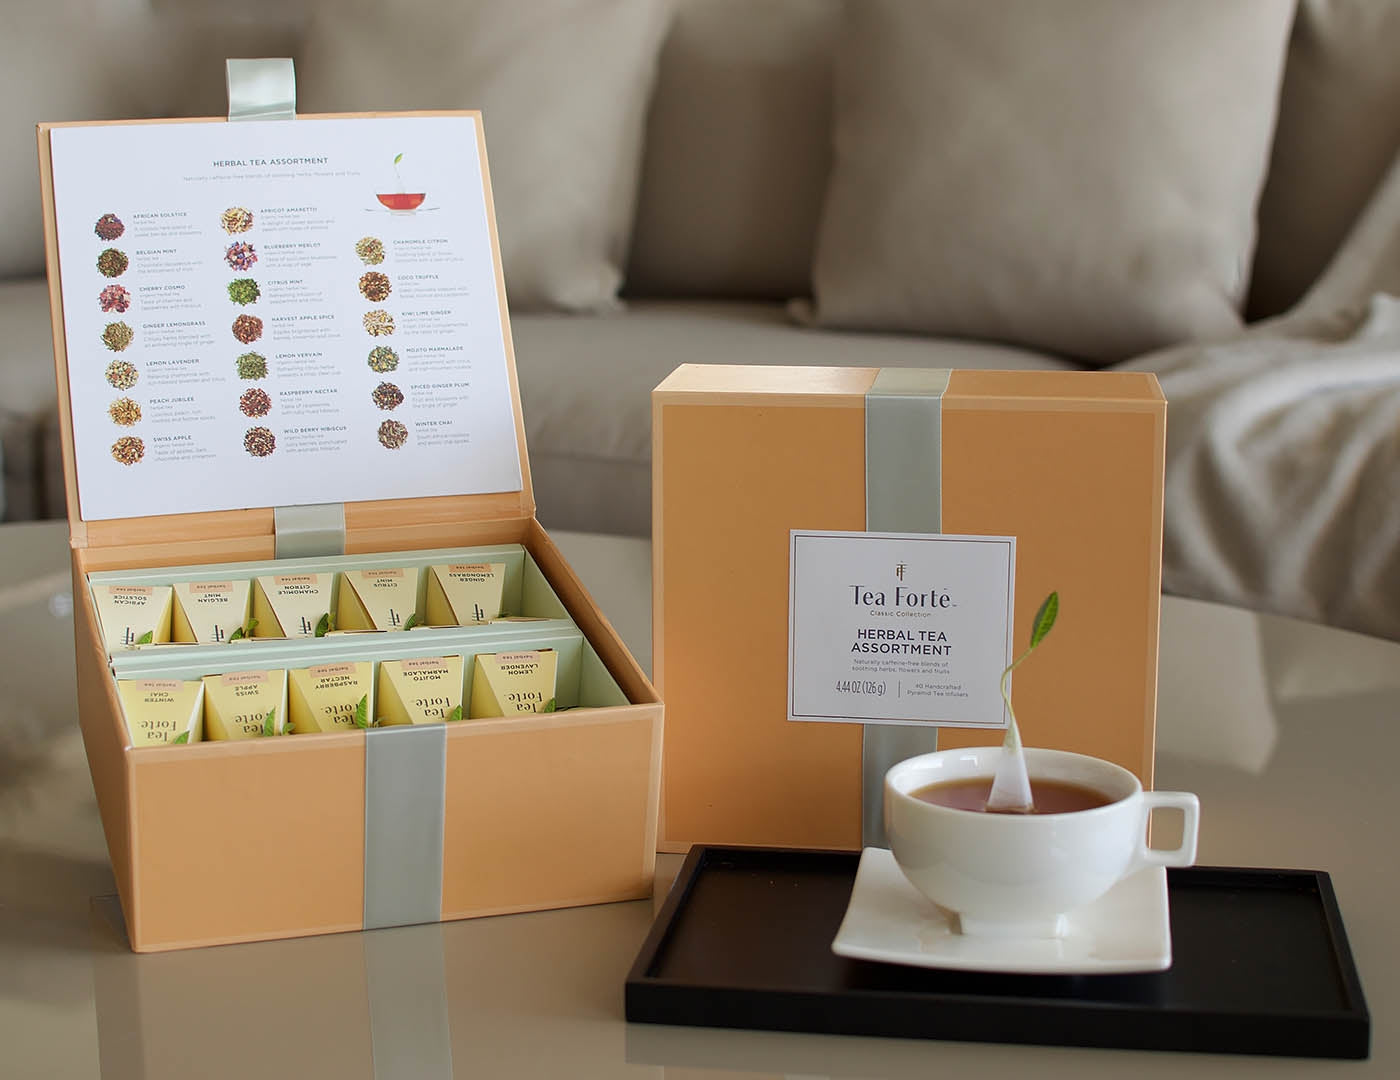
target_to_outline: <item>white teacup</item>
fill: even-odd
[[[910,758],[891,767],[885,778],[885,824],[893,857],[913,885],[933,902],[957,914],[962,933],[1049,937],[1064,933],[1064,914],[1097,900],[1123,878],[1146,867],[1189,866],[1195,862],[1199,813],[1197,796],[1179,792],[1145,792],[1133,773],[1108,761],[1069,752],[1029,748],[1024,751],[1031,780],[1059,780],[1091,789],[1112,800],[1104,806],[1071,812],[1028,815],[977,812],[933,804],[914,797],[913,792],[934,784],[994,775],[1002,752],[1000,746],[941,751]],[[1171,851],[1148,848],[1145,832],[1152,809],[1179,808],[1185,816],[1182,844]]]

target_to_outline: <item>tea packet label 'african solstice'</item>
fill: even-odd
[[[253,595],[253,616],[257,621],[254,631],[254,637],[313,637],[322,618],[330,614],[333,577],[331,573],[286,574],[257,577]]]
[[[384,662],[380,663],[377,708],[380,723],[384,725],[400,725],[433,723],[462,717],[463,660],[459,655],[434,658],[418,658]]]
[[[788,719],[799,720],[1004,728],[1009,721],[1000,694],[1000,675],[1012,659],[1015,537],[791,531]]]
[[[206,676],[203,680],[205,690],[204,705],[204,722],[205,738],[210,741],[254,738],[272,734],[283,734],[287,713],[287,673],[283,670],[253,670]]]
[[[113,652],[146,644],[168,643],[171,639],[172,586],[143,586],[113,585],[94,587],[93,593],[107,650]]]
[[[204,685],[201,681],[152,680],[118,680],[118,692],[133,746],[160,746],[201,741]]]
[[[418,571],[414,569],[392,568],[345,571],[342,575],[338,604],[336,626],[342,630],[404,630],[415,613]]]
[[[475,655],[469,714],[472,719],[540,713],[555,700],[557,653],[553,650],[532,651]]]
[[[289,671],[288,707],[294,734],[354,730],[374,716],[373,664],[369,662],[347,662],[321,665]]]
[[[192,582],[179,582],[174,585],[175,602],[172,617],[173,640],[177,642],[224,643],[242,629],[248,617],[251,583],[245,579]]]
[[[471,625],[486,623],[501,615],[506,566],[501,563],[484,564],[446,564],[431,566],[427,586],[426,615],[429,626]]]

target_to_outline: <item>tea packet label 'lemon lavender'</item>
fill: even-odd
[[[552,650],[475,655],[469,716],[475,718],[510,716],[543,712],[555,699],[557,653]]]
[[[506,566],[502,563],[484,564],[447,564],[431,566],[427,586],[426,613],[428,625],[435,626],[472,625],[486,623],[501,615]]]
[[[288,707],[294,735],[315,732],[352,731],[374,714],[373,664],[367,661],[326,664],[289,671]]]
[[[111,652],[146,644],[170,642],[172,597],[171,586],[142,586],[114,585],[94,587],[93,593],[102,627],[105,646]]]
[[[338,630],[404,630],[415,613],[417,592],[417,569],[392,568],[345,571],[342,575],[336,622]]]
[[[118,692],[133,746],[160,746],[201,741],[202,731],[204,685],[201,681],[152,680],[118,680]]]
[[[384,725],[399,725],[432,723],[461,718],[463,670],[463,659],[458,656],[385,661],[380,664],[377,706],[380,723]]]
[[[243,627],[248,617],[251,583],[247,580],[217,580],[197,582],[178,582],[173,586],[175,601],[172,617],[173,640],[177,642],[223,643]]]
[[[257,578],[253,596],[253,617],[258,621],[252,634],[256,637],[313,637],[322,618],[330,612],[333,576],[330,572],[286,575],[268,575]]]
[[[287,711],[287,673],[283,670],[253,670],[206,676],[203,680],[205,690],[204,705],[204,733],[207,740],[227,740],[253,738],[284,733]]]

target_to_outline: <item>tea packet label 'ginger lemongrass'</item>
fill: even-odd
[[[251,587],[247,579],[192,582],[179,582],[174,585],[175,602],[172,617],[173,640],[177,642],[225,643],[243,627],[247,619]]]
[[[93,593],[102,627],[105,646],[111,652],[146,644],[169,642],[171,629],[172,586],[141,586],[113,585],[95,587]]]
[[[204,684],[199,681],[149,679],[145,680],[118,680],[118,692],[133,746],[159,746],[201,741]]]
[[[284,733],[287,710],[287,673],[283,670],[252,670],[213,675],[204,677],[204,733],[207,740],[227,740],[253,738]]]
[[[368,718],[374,716],[373,664],[367,661],[334,663],[293,670],[288,673],[288,709],[294,735],[315,732],[350,731],[368,724]]]
[[[330,610],[333,576],[330,572],[283,575],[265,575],[257,578],[253,594],[253,616],[257,621],[253,632],[255,637],[314,637],[319,623]]]
[[[342,575],[338,604],[336,626],[343,630],[402,630],[410,625],[415,613],[417,592],[417,569],[392,568],[345,571]]]
[[[555,697],[557,654],[554,650],[533,651],[475,655],[469,714],[472,719],[537,713],[552,710]]]
[[[472,625],[486,623],[501,615],[506,566],[502,563],[484,564],[448,564],[431,566],[427,584],[426,615],[428,624],[434,626]]]
[[[385,661],[380,664],[377,707],[380,723],[384,725],[424,724],[459,719],[462,714],[463,659],[458,656]]]

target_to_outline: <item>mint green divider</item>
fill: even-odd
[[[569,614],[533,557],[526,552],[521,595],[521,607],[519,612],[511,611],[508,613],[556,619],[569,619]]]
[[[579,700],[590,706],[617,706],[630,704],[626,696],[596,652],[586,642],[582,655]]]

